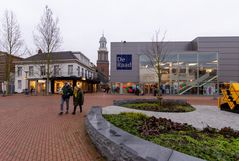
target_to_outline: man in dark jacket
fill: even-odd
[[[64,110],[64,102],[66,102],[66,110],[65,114],[68,114],[69,108],[69,103],[70,97],[72,94],[72,90],[70,85],[68,84],[70,83],[65,82],[64,86],[62,87],[61,94],[62,95],[61,100],[61,113],[60,111],[59,115],[62,115]]]
[[[82,112],[82,106],[84,102],[84,95],[81,89],[76,86],[75,86],[73,94],[73,100],[74,110],[72,114],[75,115],[77,106],[79,105],[80,109],[80,112]]]

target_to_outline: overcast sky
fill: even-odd
[[[46,4],[53,12],[53,16],[59,18],[59,25],[63,39],[63,43],[60,50],[81,51],[94,63],[96,63],[97,57],[97,52],[99,45],[99,40],[103,31],[108,42],[107,46],[110,51],[110,42],[125,41],[151,41],[154,32],[159,28],[163,31],[167,31],[166,40],[173,41],[190,41],[198,36],[239,36],[239,0],[83,0],[0,0],[0,16],[3,17],[3,14],[6,9],[14,12],[21,28],[22,36],[29,49],[36,50],[33,40],[32,34],[40,20]]]

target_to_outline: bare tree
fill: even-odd
[[[7,86],[7,93],[8,95],[10,91],[9,86],[11,74],[11,70],[13,61],[13,56],[20,56],[16,54],[18,53],[19,55],[19,50],[21,49],[23,44],[23,40],[21,39],[21,35],[20,28],[18,24],[15,16],[12,11],[7,11],[6,9],[2,23],[2,27],[1,34],[2,36],[0,40],[1,41],[0,43],[3,50],[7,53],[6,56],[6,62],[5,71]]]
[[[160,30],[158,30],[157,32],[156,30],[154,37],[153,37],[151,45],[147,51],[145,55],[149,58],[150,66],[151,68],[157,76],[157,85],[158,83],[157,90],[157,97],[160,101],[160,103],[161,103],[162,96],[161,98],[161,92],[160,88],[162,79],[162,71],[163,67],[162,66],[166,56],[167,52],[166,43],[164,42],[166,33],[165,31],[161,37],[160,36]]]
[[[44,54],[45,52],[46,54],[46,74],[47,78],[46,83],[46,93],[48,96],[49,89],[50,69],[50,64],[52,63],[51,54],[51,53],[55,51],[60,47],[62,40],[62,39],[60,36],[60,29],[58,26],[58,19],[54,20],[52,11],[46,5],[45,10],[43,16],[42,15],[41,20],[37,27],[38,34],[34,34],[34,37],[35,43],[39,50],[40,48]]]

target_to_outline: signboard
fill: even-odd
[[[132,70],[132,55],[116,55],[116,69],[119,70]]]
[[[38,83],[45,83],[47,81],[45,80],[38,80]]]

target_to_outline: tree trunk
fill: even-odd
[[[6,64],[7,62],[6,69],[6,95],[9,95],[10,93],[10,88],[9,90],[10,84],[10,79],[11,65],[12,61],[11,63],[11,55],[9,54],[5,55],[7,56],[7,59]]]
[[[47,74],[46,87],[46,94],[48,97],[49,93],[49,83],[50,71],[49,66],[50,68],[50,54],[48,51],[47,56]]]
[[[162,102],[161,89],[160,91],[161,81],[161,73],[158,73],[158,93],[157,98],[159,101],[160,106]]]

